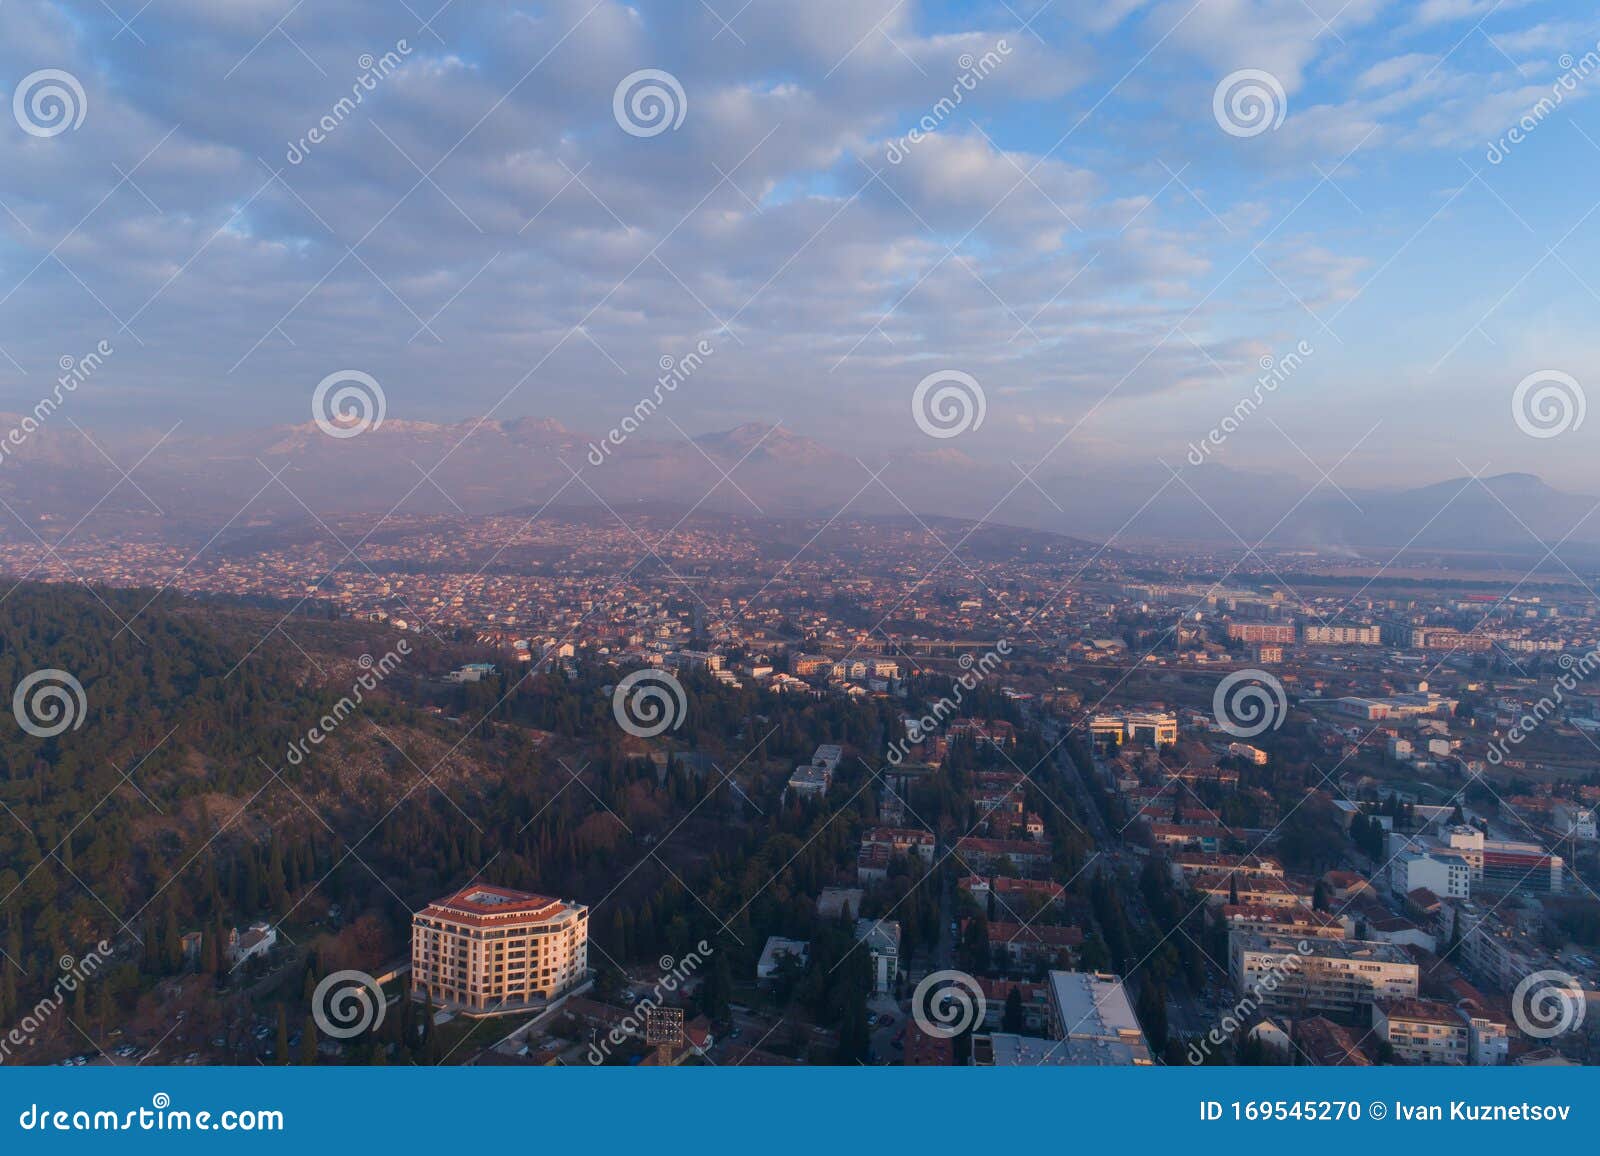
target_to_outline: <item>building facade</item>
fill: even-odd
[[[582,983],[587,978],[588,908],[559,899],[492,886],[474,886],[431,903],[413,917],[411,990],[416,997],[427,996],[435,1004],[470,1015],[512,1012],[539,1005]]]

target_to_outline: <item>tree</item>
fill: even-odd
[[[318,1055],[317,1046],[317,1032],[313,1017],[308,1015],[305,1020],[302,1031],[299,1063],[303,1066],[312,1066],[316,1064]]]
[[[1161,984],[1147,980],[1141,984],[1137,1007],[1137,1016],[1152,1050],[1159,1054],[1165,1049],[1168,1038],[1168,1029],[1165,988]]]
[[[731,968],[725,952],[719,952],[713,960],[698,992],[701,1011],[709,1019],[715,1021],[726,1020],[731,1012],[729,1006],[732,990]]]
[[[280,1064],[286,1065],[290,1063],[290,1052],[288,1039],[287,1016],[286,1005],[279,1003],[277,1017],[277,1036],[275,1057]]]
[[[1013,985],[1006,998],[1005,1005],[1002,1017],[1002,1031],[1014,1034],[1020,1034],[1023,1029],[1023,1010],[1021,996],[1019,987]]]
[[[870,1029],[864,991],[856,990],[849,994],[839,1033],[838,1064],[851,1064],[866,1061],[870,1053]]]

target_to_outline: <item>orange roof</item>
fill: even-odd
[[[479,885],[466,888],[429,904],[423,913],[460,922],[480,926],[491,925],[503,920],[549,919],[560,913],[564,906],[561,899],[489,885]]]

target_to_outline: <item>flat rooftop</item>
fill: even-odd
[[[561,900],[550,896],[487,885],[475,885],[430,903],[424,912],[444,917],[479,923],[494,921],[551,918],[568,906]]]

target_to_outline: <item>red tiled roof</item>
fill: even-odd
[[[467,888],[429,904],[423,913],[474,925],[490,925],[505,919],[549,919],[560,913],[564,906],[561,899],[494,886],[480,885]]]

